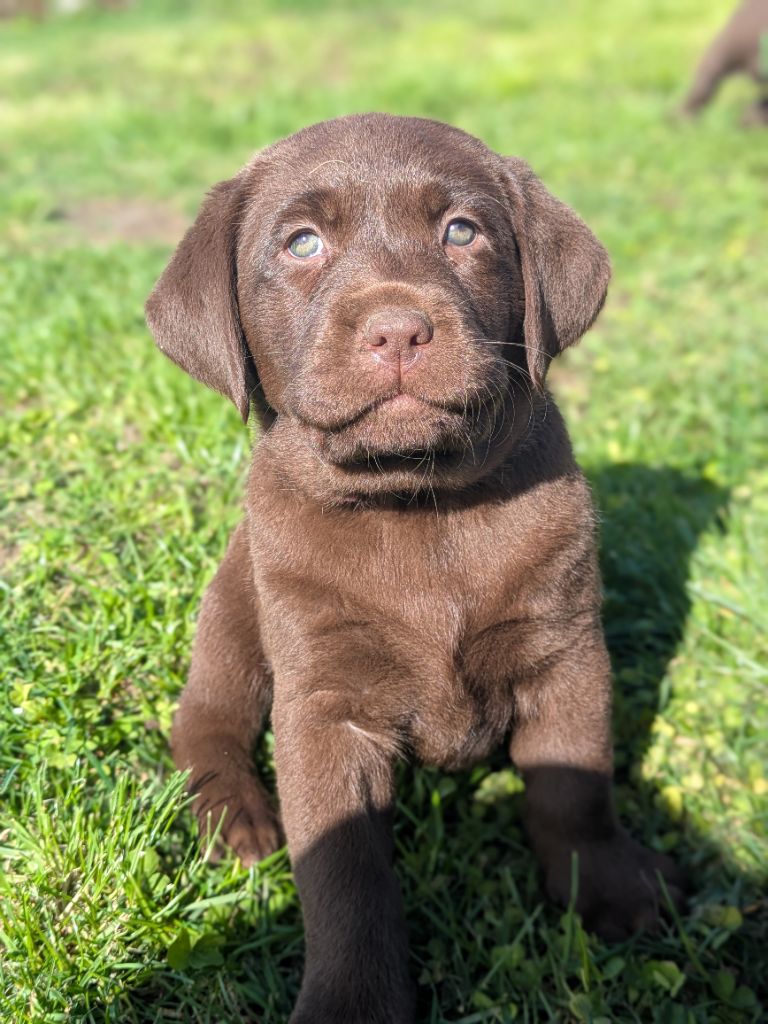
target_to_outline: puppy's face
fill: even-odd
[[[522,162],[501,159],[472,137],[440,123],[370,114],[327,122],[303,131],[259,154],[239,175],[214,190],[148,302],[148,318],[162,348],[187,370],[232,397],[245,417],[254,390],[266,425],[278,418],[292,425],[319,458],[359,491],[401,490],[420,478],[454,487],[480,476],[492,449],[509,437],[534,392],[541,388],[549,359],[583,332],[600,309],[607,283],[608,263],[602,248],[579,219],[547,193]]]
[[[386,134],[352,129],[342,122],[315,128],[274,152],[261,172],[260,192],[270,195],[270,205],[251,204],[238,245],[238,301],[244,330],[269,406],[308,427],[319,454],[339,466],[385,474],[431,456],[447,464],[487,438],[505,403],[513,368],[510,342],[520,337],[524,307],[521,273],[502,188],[461,133],[408,120]]]

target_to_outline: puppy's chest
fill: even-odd
[[[455,767],[482,756],[501,739],[512,718],[515,679],[525,674],[540,654],[528,624],[534,602],[530,590],[532,545],[516,542],[486,517],[460,523],[415,517],[409,519],[350,517],[314,529],[312,546],[271,540],[256,560],[266,559],[257,572],[268,591],[261,602],[263,609],[291,608],[292,632],[305,635],[304,651],[313,648],[329,659],[328,672],[343,664],[347,669],[334,685],[347,691],[351,715],[364,728],[380,728],[385,722],[423,762]],[[358,657],[370,669],[357,671]],[[290,568],[283,554],[292,552]]]
[[[264,527],[255,525],[253,544],[258,584],[267,608],[286,592],[313,595],[306,603],[307,629],[325,628],[329,616],[338,630],[346,619],[368,622],[383,644],[400,636],[419,639],[425,650],[440,649],[455,659],[477,631],[494,624],[499,616],[506,617],[511,604],[524,600],[532,566],[536,561],[533,545],[519,535],[511,537],[489,517],[402,516],[370,512],[365,514],[331,517],[321,521],[301,516]]]
[[[400,675],[389,691],[391,720],[416,758],[425,763],[455,768],[482,757],[498,744],[509,727],[513,712],[514,676],[531,653],[525,637],[502,625],[517,614],[514,608],[527,602],[513,546],[497,538],[495,548],[481,531],[471,536],[437,528],[422,532],[409,544],[385,531],[376,552],[369,552],[371,574],[351,572],[352,602],[357,607],[366,607],[369,633],[383,649],[390,650]],[[365,593],[359,582],[376,578],[380,585]]]

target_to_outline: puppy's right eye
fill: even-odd
[[[288,251],[295,257],[299,259],[306,259],[317,255],[323,250],[324,246],[320,237],[316,234],[312,232],[301,232],[292,239],[288,246]]]
[[[476,227],[467,221],[461,219],[457,219],[450,222],[447,227],[444,239],[445,243],[456,246],[461,247],[469,246],[473,242],[477,235]]]

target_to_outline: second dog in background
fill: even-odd
[[[739,73],[749,75],[757,82],[760,93],[757,100],[746,109],[743,120],[746,125],[768,125],[768,0],[744,0],[706,51],[700,62],[690,89],[682,106],[682,114],[689,116],[696,114],[711,100],[724,78],[732,74]]]

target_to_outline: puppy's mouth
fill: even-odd
[[[432,467],[449,467],[460,462],[475,442],[482,439],[493,419],[486,406],[458,401],[444,402],[421,398],[409,393],[399,393],[377,399],[344,423],[331,429],[314,428],[313,433],[320,452],[325,459],[341,468],[357,471],[373,471],[384,473],[394,470],[418,472],[428,463]]]
[[[415,449],[406,452],[384,454],[372,452],[358,453],[360,457],[337,463],[337,467],[351,476],[367,477],[371,474],[383,477],[397,474],[400,478],[413,477],[428,481],[438,474],[458,468],[465,459],[465,452],[461,450]]]
[[[365,421],[369,422],[375,420],[380,424],[379,429],[386,432],[390,421],[419,421],[435,414],[444,414],[464,415],[467,411],[467,403],[459,399],[441,401],[417,395],[406,391],[398,390],[382,395],[378,395],[352,411],[325,416],[303,410],[297,414],[303,425],[326,434],[337,435],[354,428]]]
[[[374,407],[385,408],[389,414],[411,416],[417,414],[420,408],[426,404],[424,401],[404,392],[401,392],[390,397],[384,399],[376,403]]]

